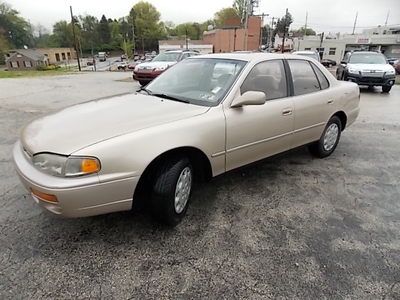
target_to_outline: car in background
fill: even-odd
[[[394,63],[398,60],[400,59],[396,57],[387,57],[387,60],[389,64],[394,65]]]
[[[119,62],[117,66],[118,71],[119,70],[123,70],[125,71],[128,67],[128,63],[124,61],[120,62]]]
[[[100,52],[99,51],[98,56],[100,62],[106,61],[107,56],[106,52]]]
[[[194,51],[188,50],[172,50],[161,53],[153,58],[151,61],[142,63],[137,65],[134,69],[133,74],[133,79],[138,81],[142,86],[147,84],[167,69],[172,66],[178,62],[187,58],[193,56],[199,55],[199,53]]]
[[[336,64],[336,61],[329,59],[322,59],[321,62],[321,64],[325,66],[325,67],[329,67],[336,66],[337,62]]]
[[[360,51],[356,52],[347,52],[339,65],[336,72],[336,76],[338,80],[350,81],[362,86],[367,86],[372,89],[375,86],[382,86],[382,93],[388,93],[391,89],[395,82],[395,68],[389,64],[385,56],[380,53],[369,51]]]
[[[121,60],[123,60],[127,59],[127,55],[126,54],[122,54],[121,56]]]
[[[359,113],[360,91],[356,84],[348,82],[340,82],[325,68],[312,59],[292,55],[256,53],[250,54],[227,53],[206,55],[186,59],[164,73],[135,94],[122,95],[73,106],[34,121],[25,127],[14,147],[13,156],[17,172],[23,184],[36,203],[55,214],[71,217],[84,217],[131,209],[134,203],[143,196],[154,216],[168,225],[176,225],[181,221],[187,211],[194,184],[248,164],[307,144],[312,154],[320,158],[328,157],[335,151],[342,133],[355,121]],[[340,154],[333,159],[340,160]],[[245,184],[252,185],[250,180]]]
[[[304,56],[315,59],[316,61],[320,62],[320,58],[319,53],[315,51],[310,51],[307,50],[303,51],[295,51],[291,54]]]
[[[399,59],[395,61],[394,60],[393,67],[395,68],[396,74],[400,74],[400,59]]]

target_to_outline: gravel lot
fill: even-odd
[[[197,189],[185,220],[176,229],[167,229],[155,224],[146,214],[135,212],[120,213],[81,219],[61,219],[41,210],[30,198],[17,179],[11,159],[11,150],[21,128],[34,118],[72,104],[117,94],[132,92],[138,87],[126,80],[128,73],[93,73],[76,75],[28,79],[5,79],[0,81],[0,299],[64,299],[81,298],[124,299],[232,299],[239,298],[262,299],[270,298],[337,299],[400,299],[400,86],[395,86],[390,95],[362,90],[361,114],[357,122],[345,132],[335,153],[327,159],[313,159],[304,148],[220,176]]]

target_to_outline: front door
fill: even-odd
[[[241,87],[241,94],[247,91],[261,91],[265,93],[267,97],[267,102],[263,105],[251,105],[235,108],[229,108],[225,109],[226,121],[226,169],[230,170],[261,159],[284,151],[290,149],[294,124],[294,116],[293,99],[288,97],[288,88],[283,61],[279,59],[262,62],[254,66]]]

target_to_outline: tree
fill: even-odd
[[[288,12],[283,17],[278,19],[276,25],[274,32],[274,36],[275,35],[278,33],[282,34],[285,32],[287,33],[289,28],[293,21],[292,15]]]
[[[132,7],[128,19],[128,24],[134,24],[134,26],[136,45],[140,45],[143,50],[153,50],[157,48],[159,39],[166,37],[166,33],[163,25],[160,21],[160,14],[154,6],[148,2],[140,1]]]
[[[307,28],[305,31],[305,28],[303,26],[298,29],[296,30],[291,30],[290,32],[299,36],[317,35],[316,34],[316,32],[311,28]]]
[[[62,20],[57,22],[53,25],[53,34],[51,38],[53,45],[57,46],[58,47],[70,47],[74,45],[73,41],[72,26],[66,21]]]
[[[124,39],[121,43],[120,46],[120,47],[123,51],[128,57],[132,57],[133,51],[133,43]]]
[[[224,8],[219,11],[215,13],[214,20],[217,27],[219,27],[223,26],[228,19],[236,18],[240,18],[236,9],[232,7],[227,7],[229,8]]]
[[[7,40],[7,44],[11,47],[21,48],[25,46],[32,47],[34,42],[33,39],[32,28],[29,22],[19,15],[19,12],[13,9],[7,3],[0,2],[0,33],[3,37],[1,38]]]
[[[103,45],[104,47],[105,43],[107,45],[110,43],[111,39],[111,34],[110,30],[109,23],[105,15],[102,15],[102,17],[99,23],[98,30],[99,37],[100,41]]]
[[[95,50],[96,49],[101,46],[100,45],[98,30],[99,23],[98,19],[94,16],[88,15],[84,15],[86,16],[79,16],[79,21],[81,29],[82,45],[82,50],[86,52],[90,51],[93,56]]]
[[[247,0],[234,0],[233,7],[236,11],[240,19],[242,24],[244,24],[245,20],[246,12],[246,8]]]

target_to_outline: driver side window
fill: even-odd
[[[287,85],[285,71],[284,66],[282,60],[269,60],[271,61],[262,62],[254,66],[243,83],[240,90],[242,94],[248,91],[260,91],[265,93],[268,100],[276,99],[280,98],[287,97]]]

